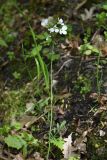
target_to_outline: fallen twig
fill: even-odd
[[[72,60],[73,59],[68,59],[70,60],[65,61],[60,68],[54,75],[55,76],[59,74],[60,71],[61,73],[61,69],[62,71],[63,67],[67,65],[68,62],[69,64]]]
[[[75,14],[87,1],[88,0],[83,0],[81,3],[77,4],[76,8],[75,9]]]

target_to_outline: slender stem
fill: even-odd
[[[49,137],[49,143],[47,156],[47,160],[49,159],[49,155],[51,147],[51,143],[50,142],[51,138],[51,134],[53,122],[53,93],[52,82],[53,78],[52,69],[53,68],[52,65],[52,59],[51,61],[51,75],[50,79],[51,81],[50,94],[50,102],[51,100],[50,105],[51,109],[50,114],[50,124]]]
[[[24,53],[24,47],[22,43],[22,51],[23,59],[26,69],[31,80],[33,79],[29,69],[26,63],[26,61],[24,57],[25,56]]]
[[[98,55],[97,64],[97,91],[99,96],[100,94],[100,88],[101,88],[99,80],[100,80],[99,73],[99,68],[100,58],[100,54]]]

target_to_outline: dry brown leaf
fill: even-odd
[[[107,56],[107,42],[105,42],[101,49],[101,50],[103,54],[103,56]]]
[[[96,32],[92,39],[92,44],[97,48],[101,50],[102,54],[102,56],[105,56],[103,57],[107,56],[107,42],[105,41],[103,36]]]
[[[26,103],[26,110],[27,108],[26,112],[32,111],[34,108],[34,103],[32,102],[28,102],[30,103]]]
[[[39,152],[35,152],[33,156],[34,156],[34,160],[44,160],[44,158],[42,158]]]
[[[89,10],[85,9],[84,12],[84,14],[81,14],[81,17],[83,21],[86,21],[92,19],[92,18],[94,14],[94,12],[96,8],[95,7],[91,7]]]
[[[78,53],[78,49],[81,42],[82,41],[78,38],[80,37],[74,37],[76,38],[72,38],[72,40],[70,40],[66,39],[65,43],[66,42],[65,44],[61,44],[61,48],[66,52],[64,53],[67,57],[67,55],[77,55]]]
[[[65,45],[61,43],[61,47],[62,49],[66,49],[66,46]]]
[[[35,152],[32,157],[27,158],[27,160],[44,160],[44,158],[42,158],[39,152]]]
[[[68,136],[69,137],[64,139],[65,142],[63,146],[63,153],[62,151],[63,154],[65,159],[69,159],[70,157],[75,155],[75,153],[74,153],[77,149],[76,148],[72,146],[73,141],[72,140],[72,133]]]
[[[61,108],[59,108],[58,113],[62,115],[66,114],[65,113],[63,109]]]
[[[21,123],[22,127],[26,126],[27,124],[33,122],[34,121],[36,117],[34,116],[23,115],[23,116],[20,120],[19,122]]]
[[[86,153],[86,146],[87,138],[82,136],[81,137],[75,140],[74,145],[77,150],[77,151]]]
[[[21,157],[23,156],[19,154],[17,155],[16,156],[13,160],[25,160]]]
[[[64,139],[65,141],[63,148],[63,150],[64,158],[68,159],[71,155],[71,150],[72,138],[72,134],[71,134],[68,136],[69,137]]]
[[[100,107],[104,106],[102,107],[104,107],[107,102],[107,95],[105,94],[98,95],[97,93],[92,93],[90,96],[90,98],[97,100],[101,105]]]

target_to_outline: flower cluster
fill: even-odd
[[[63,19],[59,19],[58,17],[58,22],[56,23],[50,27],[49,23],[50,25],[50,20],[52,23],[52,17],[47,18],[49,19],[44,19],[41,21],[41,25],[44,27],[48,27],[48,31],[51,33],[58,33],[62,35],[66,35],[67,33],[67,27],[64,23]]]
[[[57,25],[56,23],[52,28],[50,28],[48,29],[50,33],[54,33],[52,32],[58,33],[62,35],[62,34],[66,35],[67,33],[67,26],[64,24],[63,19],[58,19]]]

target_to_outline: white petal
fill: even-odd
[[[55,29],[53,28],[49,28],[51,29],[48,29],[51,33],[55,31]]]
[[[65,31],[64,29],[63,34],[66,35],[67,33],[66,29]]]
[[[62,26],[64,26],[64,23],[61,23]]]
[[[62,30],[67,30],[67,26],[65,25],[63,25],[62,28]]]
[[[61,28],[59,31],[60,34],[63,34],[63,32]]]
[[[62,24],[63,23],[63,19],[59,19],[59,23]]]
[[[59,31],[58,27],[57,29],[56,27],[55,32],[58,33]]]
[[[48,25],[48,19],[42,19],[41,23],[42,24],[40,25],[44,27]]]
[[[99,131],[101,137],[105,136],[106,133],[102,130]]]

